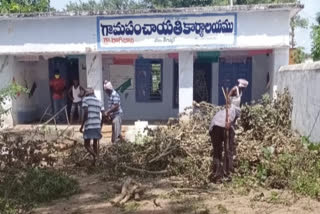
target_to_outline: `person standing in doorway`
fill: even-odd
[[[92,155],[93,159],[93,165],[95,165],[97,157],[98,157],[98,142],[102,137],[101,133],[102,121],[101,114],[104,115],[104,108],[102,102],[95,96],[93,88],[89,88],[85,90],[85,96],[82,101],[83,114],[83,118],[82,123],[80,128],[80,132],[83,133],[84,143],[85,149]],[[93,145],[91,149],[91,140],[93,141]]]
[[[81,121],[82,114],[81,107],[81,101],[84,94],[84,90],[82,86],[79,85],[79,81],[75,79],[74,81],[73,79],[73,84],[69,90],[68,92],[68,96],[72,103],[70,114],[70,120],[71,124],[73,123],[76,110],[77,110],[78,116],[78,122]]]
[[[61,78],[59,70],[56,69],[54,72],[54,78],[50,80],[49,85],[51,90],[53,102],[53,106],[54,114],[55,114],[61,110],[65,105],[65,99],[64,95],[66,86],[65,81],[63,78]],[[59,123],[64,121],[64,112],[60,112],[56,117],[56,118]]]
[[[120,138],[121,140],[121,135],[122,115],[122,111],[120,99],[120,95],[114,90],[112,85],[110,81],[105,80],[104,83],[104,90],[108,96],[108,109],[105,113],[105,115],[112,123],[112,136],[111,141],[112,143],[116,143]]]

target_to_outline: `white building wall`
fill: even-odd
[[[274,49],[273,52],[272,57],[273,55],[272,63],[273,61],[273,65],[271,68],[271,88],[270,88],[272,96],[274,96],[275,98],[277,88],[279,83],[278,78],[278,72],[281,66],[284,66],[289,64],[289,48],[277,48],[279,49]]]
[[[14,64],[14,77],[17,83],[30,90],[31,90],[33,83],[35,83],[37,87],[34,92],[32,96],[29,97],[29,94],[22,94],[13,101],[14,116],[16,123],[28,123],[36,121],[40,119],[45,110],[51,103],[49,87],[48,60],[40,60],[36,62],[20,62],[15,59]]]
[[[91,16],[73,17],[46,17],[22,18],[7,20],[0,20],[0,54],[22,54],[26,53],[43,54],[83,54],[97,51],[97,31],[96,16]],[[268,48],[285,47],[289,46],[289,11],[257,11],[253,12],[237,12],[237,35],[234,44],[223,47],[214,48],[203,45],[190,48],[180,48],[179,51],[210,50],[214,49],[218,50],[222,48],[232,49],[239,48],[251,48],[255,49]],[[176,51],[176,47],[162,47],[161,52],[172,51]],[[107,53],[132,52],[137,52],[133,49],[132,50],[112,51]],[[141,52],[152,52],[155,50],[146,49]]]
[[[193,82],[194,62],[194,57],[193,52],[180,52],[179,55],[179,113],[184,113],[185,109],[192,106],[193,98]]]
[[[9,21],[7,20],[0,20],[0,54],[7,53],[19,54],[30,53],[39,53],[43,54],[50,53],[64,53],[73,54],[90,52],[96,49],[96,17],[60,17],[40,18],[36,17],[34,18],[23,18],[13,19]]]
[[[14,60],[12,56],[0,56],[0,89],[2,89],[6,87],[12,82],[13,74],[13,60]],[[5,128],[10,127],[14,125],[13,119],[11,114],[9,111],[9,114],[3,115],[2,115],[0,119],[3,120],[1,123],[3,126],[2,128]],[[10,109],[12,106],[12,102],[11,100],[7,100],[2,107],[5,109]]]
[[[110,63],[104,64],[100,53],[96,53],[97,34],[96,17],[66,17],[32,18],[5,20],[0,20],[0,54],[30,54],[53,55],[58,54],[63,55],[84,53],[88,55],[80,58],[79,62],[80,84],[84,86],[94,87],[98,97],[106,101],[102,88],[102,80],[110,78]],[[252,99],[259,99],[263,93],[268,70],[273,84],[277,84],[275,73],[280,66],[288,64],[289,28],[289,11],[261,11],[259,12],[245,12],[237,13],[237,35],[235,44],[225,48],[232,50],[245,49],[270,49],[274,47],[275,51],[270,57],[258,56],[253,57],[253,66]],[[144,119],[148,120],[157,119],[167,119],[178,114],[179,110],[172,107],[173,97],[173,60],[166,58],[163,65],[163,100],[159,103],[136,103],[135,98],[135,90],[127,90],[121,97],[125,115],[123,119],[130,120]],[[21,74],[25,72],[29,73],[38,86],[34,96],[19,102],[33,102],[29,106],[39,112],[43,110],[50,102],[50,97],[48,86],[48,66],[47,61],[41,61],[32,65],[16,65],[16,70]],[[193,91],[191,85],[193,74],[190,69],[193,68],[193,58],[184,56],[180,58],[182,67],[180,71],[180,113],[186,107],[192,104]],[[218,93],[220,89],[218,82],[219,76],[219,64],[215,62],[212,66],[212,103],[218,104]],[[194,50],[208,50],[209,47],[198,46],[188,50],[190,54]],[[164,48],[160,52],[178,51],[176,49]],[[155,50],[142,50],[141,53],[146,51],[155,53]],[[220,50],[220,46],[209,50]],[[14,76],[14,74],[4,74],[0,75]],[[97,60],[93,60],[96,55]],[[23,82],[23,78],[18,80]],[[31,88],[32,83],[28,83]],[[11,66],[15,67],[14,62]]]
[[[263,12],[258,12],[238,13],[238,34],[236,43],[236,47],[241,48],[261,48],[268,47],[269,49],[275,47],[282,47],[289,46],[289,25],[290,21],[289,16],[289,11],[274,11],[272,12],[268,11]]]
[[[129,89],[124,92],[125,93],[120,93],[121,99],[121,104],[123,109],[124,115],[124,120],[166,120],[170,117],[176,117],[178,114],[178,109],[173,109],[173,59],[165,58],[163,60],[163,86],[162,90],[163,94],[161,102],[148,102],[144,103],[140,102],[136,102],[136,95],[135,88]],[[112,65],[112,60],[108,59],[104,59],[104,75],[105,79],[110,79],[110,72],[119,72],[125,69],[135,69],[135,65]],[[107,100],[105,100],[105,108],[107,106]],[[105,99],[108,97],[105,94]]]
[[[104,102],[103,81],[102,62],[102,55],[100,54],[87,54],[86,59],[87,80],[87,87],[94,89],[95,94],[99,100],[100,99],[103,103]]]

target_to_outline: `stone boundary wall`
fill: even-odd
[[[318,62],[301,64],[285,66],[281,67],[278,74],[278,88],[281,92],[284,88],[288,88],[290,93],[293,98],[292,128],[297,131],[304,136],[309,136],[311,141],[320,143],[320,61]]]

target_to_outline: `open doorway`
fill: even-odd
[[[70,113],[72,102],[68,97],[68,91],[72,85],[75,79],[79,80],[79,59],[77,58],[70,58],[54,57],[56,58],[49,59],[49,81],[50,81],[57,77],[55,77],[55,73],[59,70],[60,78],[64,81],[65,85],[63,92],[62,105],[63,106],[67,105],[67,111],[69,116],[71,114]],[[50,89],[51,103],[51,109],[54,109],[54,100],[52,91]],[[61,121],[66,122],[65,114],[61,113]],[[81,115],[77,115],[78,118]]]
[[[207,63],[199,62],[196,61],[194,64],[194,75],[193,88],[194,92],[193,93],[193,100],[197,102],[202,102],[202,101],[206,102],[211,103],[211,93],[212,83],[211,79],[212,71],[212,65],[211,63]]]

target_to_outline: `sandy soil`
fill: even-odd
[[[121,207],[112,205],[111,200],[119,194],[119,187],[123,181],[108,181],[102,174],[90,175],[83,174],[77,176],[81,189],[80,193],[69,198],[60,200],[44,205],[33,210],[33,214],[59,214],[63,213],[68,214],[146,214],[181,214],[185,213],[196,214],[217,214],[221,213],[244,214],[287,214],[292,213],[296,214],[305,213],[320,213],[320,202],[311,199],[297,196],[287,191],[271,190],[257,190],[248,192],[239,190],[235,191],[222,185],[212,185],[207,189],[178,188],[177,182],[173,179],[145,179],[139,181],[148,187],[140,201],[130,201]]]

